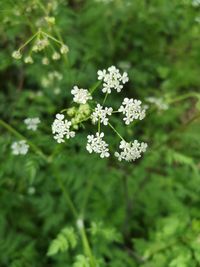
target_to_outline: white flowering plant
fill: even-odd
[[[187,0],[182,1],[108,0],[7,0],[0,1],[1,33],[0,70],[1,74],[0,109],[0,267],[62,267],[66,266],[79,267],[136,267],[157,266],[162,267],[199,266],[199,161],[200,103],[199,56],[199,1]]]
[[[108,157],[110,156],[109,144],[103,139],[105,139],[105,135],[103,131],[103,127],[107,126],[111,128],[111,129],[121,141],[119,147],[122,151],[121,153],[115,152],[114,154],[119,160],[134,161],[139,158],[140,158],[142,153],[146,152],[147,144],[143,142],[139,143],[136,139],[129,143],[126,141],[110,122],[112,117],[116,114],[122,114],[124,122],[127,125],[131,124],[134,120],[143,120],[146,114],[146,109],[142,106],[142,102],[140,100],[125,98],[124,99],[120,107],[116,111],[111,107],[107,107],[105,106],[107,98],[110,94],[115,92],[119,93],[123,90],[123,85],[128,82],[128,74],[125,72],[121,74],[119,70],[114,66],[112,66],[107,69],[97,71],[98,80],[103,81],[102,90],[103,94],[105,94],[102,104],[95,101],[92,96],[97,89],[101,86],[101,83],[97,83],[95,87],[90,90],[79,88],[75,85],[71,91],[73,98],[73,102],[81,106],[81,110],[74,107],[64,109],[62,112],[69,116],[71,120],[67,120],[63,114],[56,114],[56,117],[52,125],[52,131],[55,140],[59,143],[63,142],[67,139],[75,137],[75,131],[72,129],[78,129],[81,124],[90,119],[92,123],[97,125],[96,133],[88,135],[86,148],[89,153],[93,152],[99,154],[101,158]]]

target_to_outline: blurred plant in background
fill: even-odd
[[[200,265],[200,213],[199,208],[200,152],[199,147],[200,119],[200,79],[199,70],[200,46],[199,1],[187,0],[168,1],[164,0],[136,0],[132,1],[114,0],[110,1],[84,0],[40,0],[18,1],[9,0],[0,2],[1,33],[0,70],[1,74],[0,107],[0,145],[1,149],[0,158],[0,267],[62,266],[87,267],[91,266],[126,267],[140,266],[145,267],[194,267]],[[121,69],[123,80],[127,82],[123,90],[116,83],[112,89],[112,96],[106,96],[106,107],[116,111],[120,108],[125,115],[129,115],[128,109],[134,99],[141,99],[146,117],[141,124],[138,119],[125,126],[118,113],[112,115],[112,125],[117,132],[128,140],[133,140],[136,136],[148,144],[149,148],[143,157],[132,163],[117,160],[113,155],[100,160],[98,155],[85,153],[87,136],[94,132],[94,126],[87,121],[76,123],[81,120],[92,116],[98,130],[100,115],[103,128],[110,120],[110,110],[105,110],[101,89],[108,93],[109,76],[103,71],[98,73],[98,69],[107,69],[111,64]],[[63,111],[74,127],[73,131],[78,131],[77,136],[58,145],[53,138],[51,126],[57,113]],[[79,86],[95,92],[95,102],[91,98],[92,111],[88,103],[73,105],[71,91],[75,84],[80,85],[73,90],[74,101],[86,95]],[[109,131],[109,127],[105,127],[104,135],[111,149],[120,145],[118,140]],[[97,79],[96,72],[103,81],[103,87]],[[124,158],[124,154],[117,152],[116,156]],[[124,142],[120,148],[127,147]],[[96,138],[95,134],[89,140]]]

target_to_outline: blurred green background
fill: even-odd
[[[13,156],[10,147],[17,137],[0,124],[0,267],[7,267],[62,267],[66,266],[91,267],[86,258],[77,255],[85,255],[78,235],[76,247],[67,249],[66,242],[62,240],[63,249],[51,257],[47,255],[49,246],[63,228],[72,227],[76,232],[76,224],[62,191],[62,186],[67,190],[80,214],[84,214],[85,226],[91,248],[99,267],[195,267],[200,265],[200,98],[200,0],[109,0],[73,0],[69,1],[59,0],[15,0],[0,0],[0,48],[0,119],[7,123],[39,147],[47,155],[54,155],[52,163],[47,165],[32,149],[26,156]],[[71,104],[71,87],[76,84],[84,88],[90,88],[97,80],[96,71],[114,65],[127,72],[131,80],[120,94],[112,94],[107,102],[117,109],[124,97],[140,99],[149,106],[146,119],[127,128],[117,117],[114,123],[115,127],[130,141],[136,139],[147,142],[149,146],[147,153],[140,159],[133,163],[118,162],[114,157],[102,160],[98,156],[88,153],[85,148],[87,134],[94,132],[94,128],[88,123],[79,132],[75,138],[61,145],[57,144],[52,138],[51,127],[55,114]],[[41,62],[45,52],[37,53],[34,64],[30,65],[12,58],[11,54],[40,28],[58,39],[60,35],[69,48],[69,53],[58,61],[52,61],[45,67]],[[28,131],[22,121],[28,117],[40,117],[42,123],[36,133]],[[107,132],[109,143],[114,150],[120,141],[108,130]],[[167,109],[148,101],[150,97],[167,105]],[[55,24],[47,23],[46,16],[55,18]],[[97,98],[102,99],[101,90],[95,92]],[[61,79],[56,78],[51,74],[56,72],[60,73]],[[25,54],[32,48],[28,44]]]

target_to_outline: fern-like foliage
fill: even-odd
[[[88,258],[87,258],[83,255],[78,255],[76,258],[76,260],[74,264],[73,263],[73,267],[90,267]]]
[[[58,253],[67,251],[71,246],[71,248],[75,248],[77,244],[77,235],[74,229],[75,228],[69,227],[64,227],[57,236],[51,243],[48,250],[47,255],[50,256],[56,255]]]
[[[116,241],[120,241],[121,240],[121,236],[120,233],[117,232],[115,228],[111,227],[105,227],[102,222],[97,222],[99,223],[93,222],[92,222],[90,230],[93,237],[100,237],[107,241],[108,243]]]

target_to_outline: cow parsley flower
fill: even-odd
[[[54,135],[54,139],[59,143],[60,143],[64,142],[64,138],[68,138],[67,139],[71,138],[75,136],[75,132],[70,130],[71,126],[71,122],[67,120],[64,120],[64,115],[62,114],[56,114],[56,119],[54,121],[52,125],[52,132]]]
[[[100,156],[101,158],[108,157],[110,156],[108,146],[108,144],[103,140],[104,134],[102,131],[101,133],[97,132],[95,136],[93,135],[88,135],[87,138],[88,139],[86,148],[90,154],[91,153],[94,152],[100,154]]]
[[[113,111],[112,107],[107,108],[109,107],[102,108],[104,107],[99,104],[98,103],[94,111],[91,115],[92,122],[94,123],[98,122],[99,119],[101,124],[102,122],[104,125],[108,125],[108,121],[107,114],[108,116],[112,115],[112,111]]]
[[[14,142],[13,142],[11,146],[13,156],[14,155],[23,155],[27,154],[28,150],[29,150],[29,146],[26,141],[27,140],[20,140],[22,141]]]
[[[127,125],[131,123],[134,119],[138,119],[141,120],[145,117],[146,113],[146,109],[141,106],[142,102],[140,100],[125,98],[122,103],[122,104],[118,110],[118,111],[123,113],[125,116],[123,119]]]
[[[37,116],[36,118],[26,118],[24,121],[24,122],[27,126],[27,129],[31,130],[36,131],[38,127],[39,122],[40,124],[40,120]]]
[[[154,105],[160,110],[166,110],[170,107],[169,106],[164,100],[165,99],[153,97],[149,97],[145,99],[147,100],[146,101],[152,104],[156,104]]]
[[[143,142],[141,143],[140,143],[136,140],[134,140],[134,142],[129,143],[123,140],[120,143],[119,147],[122,151],[119,153],[120,152],[115,152],[115,155],[118,159],[120,161],[124,160],[129,162],[134,161],[139,158],[140,158],[142,153],[146,152],[147,146],[147,144]]]
[[[84,89],[80,88],[79,90],[78,86],[74,86],[72,90],[71,91],[72,95],[74,95],[73,101],[79,104],[86,104],[87,101],[92,99],[92,97],[90,93],[87,89]]]
[[[98,76],[98,80],[103,80],[103,87],[102,92],[110,94],[112,90],[113,89],[114,89],[118,92],[121,92],[124,83],[125,84],[129,79],[127,73],[125,72],[122,74],[120,74],[119,69],[118,69],[114,66],[110,66],[106,72],[105,68],[104,70],[100,70],[97,72]]]

